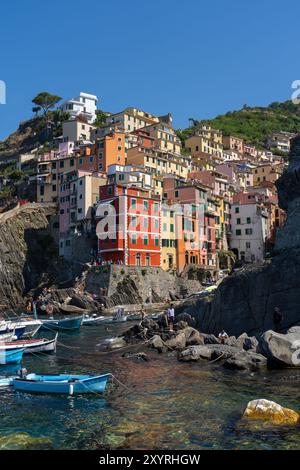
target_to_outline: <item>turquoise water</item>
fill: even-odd
[[[299,426],[281,427],[272,427],[240,420],[247,401],[258,398],[272,399],[287,407],[300,411],[300,399],[299,380],[289,377],[294,371],[267,372],[260,375],[254,375],[225,371],[219,363],[209,365],[205,362],[190,364],[179,363],[173,354],[162,355],[147,351],[150,357],[148,362],[122,357],[122,351],[103,353],[98,345],[107,335],[114,336],[127,327],[111,326],[108,333],[103,326],[93,327],[84,327],[78,332],[71,334],[60,334],[59,340],[64,346],[58,345],[57,355],[38,357],[25,356],[23,364],[29,372],[46,373],[66,372],[77,373],[113,372],[130,390],[118,385],[110,386],[104,396],[88,396],[74,397],[43,395],[33,395],[0,390],[0,448],[24,448],[32,437],[40,439],[30,441],[31,448],[80,449],[115,448],[158,449],[300,449],[300,430]],[[21,433],[27,433],[25,444]]]

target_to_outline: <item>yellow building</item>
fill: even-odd
[[[282,165],[280,164],[273,165],[271,164],[265,164],[256,167],[253,172],[253,185],[255,186],[259,186],[262,182],[266,181],[274,183],[280,176],[282,172]]]
[[[191,167],[191,162],[190,157],[175,154],[170,152],[166,152],[156,149],[134,147],[130,149],[128,149],[127,155],[127,164],[132,165],[138,165],[143,166],[148,169],[153,174],[162,175],[169,174],[173,174],[186,179]]]
[[[163,270],[176,270],[177,266],[176,261],[176,241],[175,224],[176,220],[174,211],[169,208],[167,204],[163,204],[162,207],[161,229],[162,237],[162,243],[161,266]]]

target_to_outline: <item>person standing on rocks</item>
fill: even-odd
[[[169,326],[171,331],[173,331],[173,329],[175,313],[174,309],[173,304],[170,304],[170,306],[167,311],[167,315],[168,325]]]
[[[279,333],[281,331],[282,327],[283,315],[279,308],[277,307],[274,308],[273,317],[274,331]]]

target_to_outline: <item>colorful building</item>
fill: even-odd
[[[97,209],[96,216],[98,223],[97,227],[98,243],[98,253],[101,260],[103,261],[123,264],[127,266],[148,266],[161,267],[161,205],[160,198],[151,195],[151,191],[137,187],[109,184],[100,188],[100,200]]]

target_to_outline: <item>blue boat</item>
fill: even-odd
[[[60,319],[41,319],[42,323],[41,329],[53,330],[58,331],[72,331],[77,330],[81,327],[83,319],[83,315],[80,316]]]
[[[25,331],[26,326],[20,325],[15,327],[8,322],[7,321],[6,327],[2,326],[0,330],[0,342],[1,340],[1,336],[10,332],[14,332],[14,334],[18,339],[21,338]]]
[[[29,374],[24,378],[15,378],[12,383],[14,390],[22,391],[32,393],[45,393],[66,394],[70,395],[79,394],[96,394],[103,393],[106,387],[107,382],[111,374],[98,375],[100,376],[62,374],[58,375],[45,375]]]
[[[10,364],[17,364],[21,362],[23,356],[24,348],[20,349],[16,349],[4,350],[6,349],[0,350],[0,363],[1,365]]]

